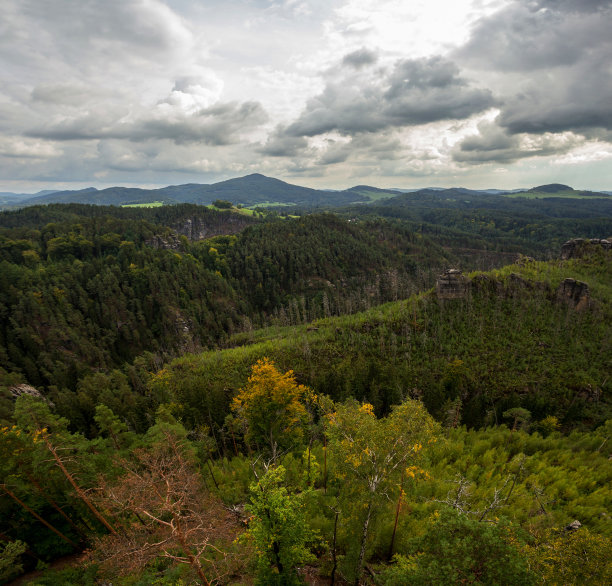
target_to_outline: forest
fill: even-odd
[[[612,580],[611,490],[612,250],[594,239],[612,235],[612,220],[604,208],[526,199],[502,208],[440,202],[436,194],[416,202],[409,194],[376,204],[315,212],[291,208],[291,214],[261,209],[251,216],[225,205],[215,209],[186,203],[152,208],[56,204],[0,212],[0,584],[25,574],[26,584],[280,584],[609,584]],[[573,237],[584,238],[561,260],[561,244]],[[455,279],[451,295],[444,290],[440,275]]]

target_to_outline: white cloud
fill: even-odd
[[[46,159],[61,156],[61,151],[56,145],[43,141],[30,139],[18,136],[10,137],[0,137],[0,156],[14,158],[37,159]]]
[[[304,177],[315,186],[344,187],[350,182],[414,186],[428,176],[432,182],[494,182],[503,168],[508,181],[539,175],[592,169],[593,182],[603,182],[610,155],[609,104],[612,54],[603,11],[610,2],[588,0],[578,6],[568,0],[454,0],[210,0],[202,3],[183,0],[3,0],[0,35],[0,188],[20,182],[40,188],[101,182],[157,184],[215,180],[256,171],[286,178]]]

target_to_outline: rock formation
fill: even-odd
[[[9,391],[14,400],[23,395],[28,395],[40,399],[44,399],[43,395],[35,388],[27,384],[19,384],[9,388]]]
[[[572,258],[578,258],[591,251],[600,246],[603,250],[608,250],[612,249],[612,242],[607,239],[593,239],[575,238],[563,243],[561,250],[561,260],[568,260]]]
[[[175,233],[171,233],[164,236],[156,235],[146,241],[146,244],[156,249],[181,250],[181,242]]]
[[[464,276],[463,276],[461,271],[457,269],[449,269],[444,272],[444,274],[438,277],[436,284],[436,291],[438,299],[452,299],[465,298],[468,292],[469,286],[469,280]]]
[[[236,234],[241,231],[246,227],[253,224],[254,220],[250,217],[234,213],[225,213],[220,218],[216,217],[213,221],[209,219],[195,216],[179,221],[173,225],[179,235],[185,236],[191,241],[199,241],[216,236]]]
[[[557,300],[566,304],[578,311],[588,308],[591,304],[589,289],[586,283],[571,278],[567,278],[562,281],[557,290]]]

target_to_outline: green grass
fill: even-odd
[[[162,207],[165,203],[161,201],[156,201],[154,202],[149,202],[134,204],[124,204],[120,207],[127,208],[151,208]]]
[[[229,211],[240,214],[248,216],[252,216],[255,214],[254,210],[244,207],[239,208],[235,207],[229,208],[219,208],[212,204],[207,204],[209,205],[204,206],[211,210],[220,211]]]

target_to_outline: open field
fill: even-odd
[[[157,201],[153,202],[149,202],[134,204],[125,204],[120,207],[129,208],[152,208],[161,207],[166,204],[163,203],[165,202],[160,201]]]

